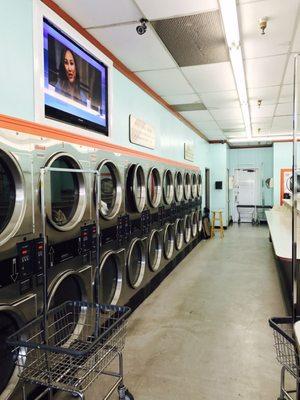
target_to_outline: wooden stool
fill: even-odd
[[[216,211],[212,211],[212,217],[211,234],[211,238],[215,236],[215,225],[216,221],[219,221],[219,226],[220,238],[223,238],[224,236],[224,231],[222,215],[222,211],[220,210]]]

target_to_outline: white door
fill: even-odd
[[[260,204],[260,200],[259,169],[236,169],[234,175],[234,217],[233,215],[234,222],[238,222],[240,216],[240,222],[251,222],[253,217],[255,219],[254,210],[254,206]],[[238,212],[237,206],[251,206],[253,207],[240,207]]]

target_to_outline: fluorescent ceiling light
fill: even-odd
[[[238,18],[237,13],[236,0],[219,0],[227,44],[229,49],[230,58],[241,107],[246,130],[247,137],[251,137],[252,133],[251,120],[248,99],[245,74],[240,41]]]
[[[271,136],[252,137],[250,138],[236,138],[228,139],[228,142],[231,143],[235,143],[252,142],[271,141],[279,141],[292,140],[292,135],[273,135]]]

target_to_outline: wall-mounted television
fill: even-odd
[[[44,89],[45,117],[60,121],[88,129],[96,131],[108,136],[108,67],[94,57],[48,20],[44,17],[43,22],[44,78]]]

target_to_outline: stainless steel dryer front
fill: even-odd
[[[34,294],[20,295],[18,285],[13,285],[9,287],[0,289],[0,295],[1,299],[0,304],[0,336],[1,340],[0,353],[0,399],[11,399],[18,400],[22,396],[18,378],[18,371],[15,365],[15,359],[10,348],[6,343],[6,339],[24,325],[29,322],[37,316],[37,308],[36,297]],[[20,362],[26,362],[26,354],[19,352]]]

